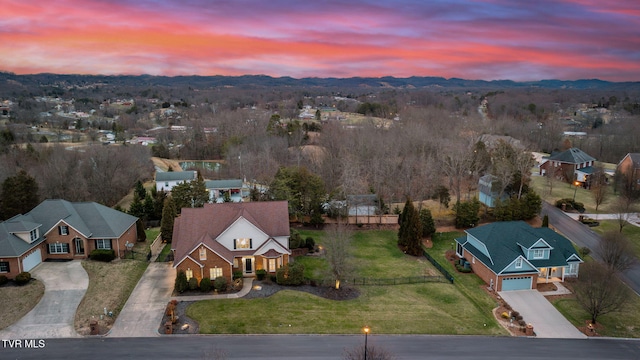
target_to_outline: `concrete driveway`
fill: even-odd
[[[162,319],[165,308],[170,300],[174,285],[176,271],[172,268],[170,263],[161,263],[151,262],[136,286],[108,334],[109,337],[142,337],[159,336],[158,329]]]
[[[32,277],[42,281],[45,286],[45,292],[40,302],[26,315],[16,323],[1,331],[0,338],[7,339],[38,339],[79,337],[74,327],[74,321],[76,310],[86,291],[89,283],[88,275],[82,266],[80,261],[71,261],[69,262],[44,262],[31,271]]]
[[[517,291],[509,291],[499,292],[499,294],[513,309],[521,314],[526,322],[532,324],[537,337],[544,338],[586,338],[586,336],[579,331],[541,294],[536,290],[519,290]]]

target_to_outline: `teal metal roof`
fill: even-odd
[[[561,235],[548,228],[534,228],[522,221],[511,221],[507,222],[497,222],[466,230],[467,236],[472,236],[486,246],[490,258],[464,237],[455,240],[497,274],[501,272],[519,256],[527,257],[522,247],[530,248],[541,239],[551,246],[550,256],[548,260],[527,260],[538,268],[543,267],[566,266],[568,258],[572,255],[577,255],[570,241]]]

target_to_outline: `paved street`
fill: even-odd
[[[45,286],[45,292],[40,302],[26,315],[16,323],[1,331],[0,338],[5,339],[42,339],[68,337],[79,337],[74,328],[75,312],[87,289],[89,281],[88,276],[80,261],[72,261],[68,262],[44,262],[31,271],[33,277],[43,282]]]
[[[549,217],[549,223],[558,231],[581,247],[585,246],[591,249],[591,256],[597,259],[597,250],[600,239],[600,236],[594,232],[587,226],[576,221],[556,207],[543,201],[542,215],[547,214]],[[632,268],[624,272],[621,277],[630,287],[636,294],[640,295],[640,262],[637,262]]]
[[[235,336],[167,336],[148,338],[100,338],[47,340],[43,349],[18,349],[0,348],[0,359],[90,359],[94,360],[111,359],[152,359],[157,360],[196,359],[259,359],[263,360],[280,359],[341,359],[345,349],[351,349],[364,343],[364,335],[239,335]],[[368,345],[385,349],[398,359],[407,360],[419,359],[438,360],[483,360],[506,359],[577,360],[594,359],[623,360],[640,358],[640,341],[615,339],[545,339],[514,337],[452,336],[407,335],[398,336],[377,335],[373,333],[368,338]]]
[[[171,298],[175,279],[175,269],[172,268],[170,263],[163,263],[151,262],[130,296],[115,322],[108,336],[113,337],[142,337],[159,336],[158,331],[162,318],[164,310]]]

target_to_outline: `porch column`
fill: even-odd
[[[562,282],[564,282],[565,272],[565,268],[567,267],[562,267]]]
[[[548,283],[549,275],[549,268],[546,268],[546,278],[545,283]]]

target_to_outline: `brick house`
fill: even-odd
[[[118,257],[123,257],[127,243],[135,243],[137,239],[136,222],[138,218],[93,202],[80,202],[74,203],[64,200],[45,200],[25,215],[17,215],[0,223],[0,274],[11,278],[23,271],[29,271],[46,259],[86,259],[94,249],[113,249]]]
[[[456,244],[456,254],[468,262],[472,270],[492,288],[497,291],[536,289],[537,283],[554,282],[562,282],[568,277],[578,277],[579,264],[583,262],[576,252],[568,239],[548,228],[534,228],[522,221],[509,221],[507,222],[497,222],[466,230],[466,235],[455,240]]]
[[[631,183],[634,183],[635,189],[640,189],[640,153],[628,153],[618,164],[616,168],[616,172],[623,175],[625,180]]]
[[[174,224],[172,248],[174,255],[173,267],[180,271],[184,271],[188,278],[194,277],[200,280],[207,277],[213,280],[218,277],[225,277],[230,283],[234,272],[242,271],[243,276],[250,277],[255,276],[255,271],[263,269],[274,275],[278,268],[288,263],[291,252],[289,248],[289,238],[290,234],[288,210],[288,203],[284,201],[267,202],[227,203],[206,204],[201,208],[184,208]]]
[[[554,154],[547,158],[543,158],[540,167],[539,174],[542,175],[552,172],[554,177],[569,182],[577,181],[582,184],[586,183],[588,178],[595,170],[594,166],[596,159],[587,154],[583,151],[577,148],[570,148],[568,150]]]

